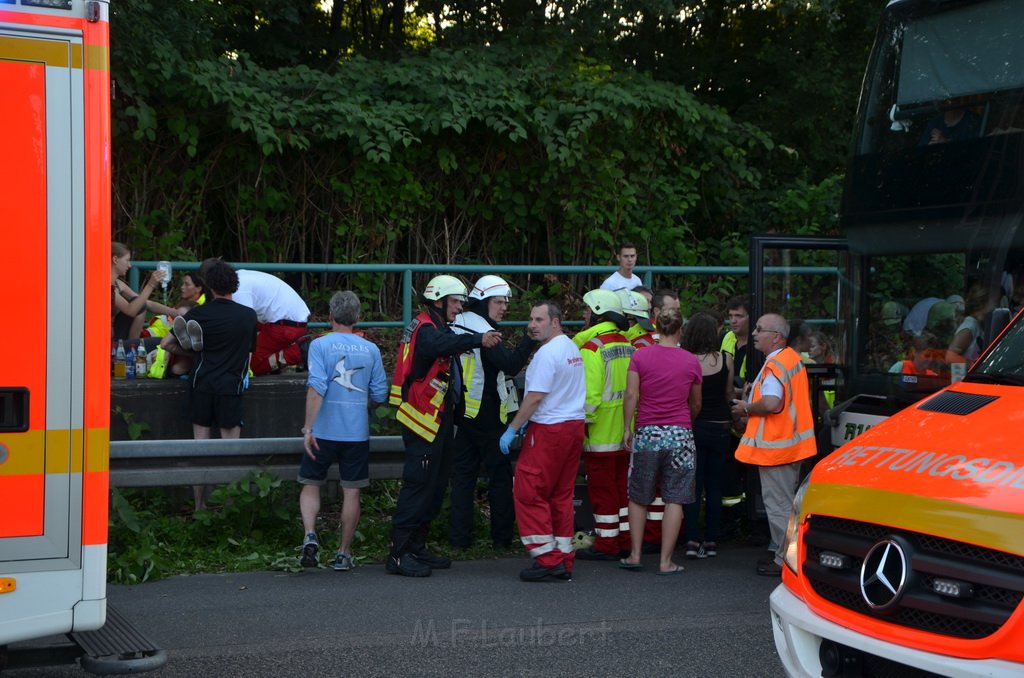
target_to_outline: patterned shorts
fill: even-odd
[[[681,426],[642,426],[635,433],[629,471],[628,495],[631,500],[639,504],[649,504],[653,502],[660,482],[661,496],[666,503],[685,504],[695,501],[695,446],[692,430]]]

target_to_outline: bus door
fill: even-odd
[[[845,359],[852,341],[853,313],[858,274],[845,238],[778,236],[752,236],[750,244],[751,330],[759,317],[767,313],[778,313],[790,322],[790,346],[799,352],[807,368],[812,396],[812,410],[818,423],[819,450],[826,451],[836,431],[847,425],[846,417],[826,428],[827,412],[840,403],[844,392]],[[757,375],[765,357],[751,350],[748,374]]]
[[[4,94],[3,122],[0,126],[0,212],[7,242],[0,250],[0,286],[4,298],[0,353],[4,358],[0,376],[0,578],[18,590],[0,591],[0,633],[30,634],[31,618],[81,599],[83,445],[84,195],[83,41],[81,31],[0,22],[0,89]],[[69,587],[59,585],[23,574],[66,571]],[[19,600],[32,601],[30,610],[20,609]]]

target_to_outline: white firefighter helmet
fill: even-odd
[[[588,291],[583,297],[583,301],[597,317],[611,312],[621,315],[623,311],[622,305],[618,295],[614,292],[602,289]]]
[[[429,281],[423,292],[424,299],[431,301],[437,300],[450,296],[456,297],[463,301],[466,301],[467,287],[463,282],[454,276],[443,274],[434,277]]]
[[[512,293],[510,285],[502,278],[496,275],[484,275],[478,280],[469,294],[470,299],[482,300],[493,297],[502,297],[509,299]]]

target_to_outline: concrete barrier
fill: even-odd
[[[145,426],[138,439],[147,440],[189,439],[194,437],[188,415],[188,381],[179,379],[160,379],[112,380],[111,385],[111,441],[131,440],[130,422]],[[269,375],[251,378],[249,387],[244,396],[245,421],[242,432],[244,438],[298,437],[303,426],[306,388],[306,376],[303,372],[278,375]]]

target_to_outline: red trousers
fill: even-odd
[[[302,361],[301,350],[296,342],[308,332],[306,326],[297,327],[273,323],[269,324],[259,323],[255,349],[253,353],[250,365],[254,375],[263,375],[275,372],[287,365],[298,365]]]
[[[584,420],[577,420],[554,424],[541,424],[530,422],[515,469],[513,491],[516,518],[523,545],[541,567],[551,568],[563,562],[568,571],[572,571],[575,556],[572,542],[574,531],[573,497],[585,429]]]
[[[628,519],[628,506],[627,489],[630,454],[627,450],[613,452],[587,452],[583,454],[584,467],[587,475],[588,491],[594,518],[596,538],[593,545],[594,549],[603,553],[616,554],[631,549]]]

